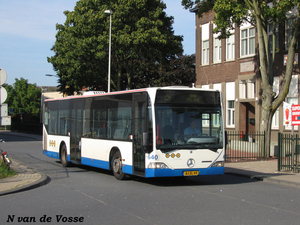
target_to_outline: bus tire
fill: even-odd
[[[60,159],[63,166],[63,167],[67,167],[71,164],[67,161],[67,156],[66,147],[64,143],[61,147],[60,155]]]
[[[121,180],[125,179],[125,173],[123,173],[122,168],[122,160],[121,155],[119,151],[117,151],[114,155],[112,159],[112,164],[111,169],[112,167],[113,175],[114,175],[116,179]]]

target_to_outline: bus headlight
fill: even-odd
[[[166,169],[169,167],[167,165],[163,163],[152,162],[148,164],[148,168],[151,169]]]
[[[211,167],[224,167],[224,161],[218,161],[214,163],[213,163]]]

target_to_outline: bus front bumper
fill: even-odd
[[[197,176],[208,175],[223,175],[225,170],[225,168],[223,167],[208,167],[210,168],[196,169],[152,169],[147,168],[145,172],[145,177],[183,177],[186,171],[187,173],[189,170],[192,177],[195,171],[196,173],[198,170]]]

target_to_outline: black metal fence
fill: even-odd
[[[250,161],[266,159],[267,155],[265,151],[265,133],[263,132],[246,132],[248,133],[241,131],[227,131],[227,135],[228,143],[226,147],[225,157],[225,161],[228,162],[235,162]]]
[[[299,135],[295,135],[289,134],[278,133],[278,171],[300,172],[300,140]]]
[[[11,131],[14,131],[23,133],[40,134],[42,135],[42,124],[35,124],[19,123],[12,123],[11,126]]]

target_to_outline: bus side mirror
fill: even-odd
[[[149,145],[149,132],[143,132],[143,138],[142,142],[144,143],[142,143],[143,147],[148,147]]]

